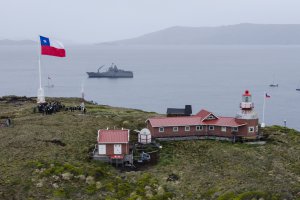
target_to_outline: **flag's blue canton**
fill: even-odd
[[[50,42],[49,38],[41,36],[40,37],[41,45],[44,46],[50,46]]]

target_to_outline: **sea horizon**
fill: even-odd
[[[248,89],[252,94],[256,112],[258,113],[261,121],[262,115],[262,105],[265,92],[272,96],[267,101],[265,113],[265,124],[270,125],[283,125],[286,119],[288,127],[300,130],[296,117],[299,109],[297,103],[300,98],[300,93],[295,90],[300,82],[299,76],[300,72],[299,68],[300,62],[298,58],[300,51],[300,46],[264,45],[229,45],[186,45],[182,46],[126,45],[116,46],[98,45],[71,45],[66,47],[67,58],[56,58],[43,56],[41,60],[42,70],[42,79],[46,97],[81,97],[81,91],[83,86],[86,100],[92,100],[100,104],[137,109],[165,114],[168,107],[182,108],[186,105],[192,105],[193,115],[203,108],[221,116],[234,116],[238,111],[242,93]],[[36,97],[38,86],[38,58],[36,46],[0,46],[0,62],[3,73],[0,74],[0,96],[11,95]],[[132,70],[135,78],[129,79],[89,79],[86,72],[95,71],[103,64],[107,69],[113,61],[120,69]],[[46,88],[49,76],[54,88]],[[272,83],[278,83],[280,87],[272,88],[268,86]]]

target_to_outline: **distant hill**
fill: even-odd
[[[2,39],[4,40],[0,40],[0,46],[3,45],[35,45],[36,43],[35,41],[29,40],[16,40]]]
[[[141,45],[139,44],[148,45],[300,45],[300,24],[252,24],[246,23],[244,24],[232,25],[216,27],[181,27],[179,26],[173,27],[143,35],[135,38],[102,43],[97,44],[106,45],[114,45],[118,44],[123,45]]]

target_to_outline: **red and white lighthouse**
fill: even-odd
[[[244,123],[245,125],[243,128],[242,126],[240,131],[241,131],[245,137],[254,138],[256,138],[258,135],[258,116],[255,110],[254,109],[254,104],[252,101],[252,96],[251,94],[247,89],[242,96],[242,101],[240,104],[240,110],[237,114],[236,117],[236,121],[241,122],[239,123]]]
[[[254,110],[254,103],[252,101],[252,96],[248,90],[246,90],[242,96],[242,102],[240,104],[240,112],[237,114],[236,118],[241,119],[258,119],[258,115],[257,114]]]

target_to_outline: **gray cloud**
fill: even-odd
[[[248,22],[255,23],[296,24],[300,24],[300,14],[298,11],[300,4],[300,0],[105,0],[90,0],[86,1],[78,0],[10,0],[11,1],[0,0],[0,20],[1,28],[0,37],[12,39],[37,39],[37,35],[42,34],[64,40],[85,43],[103,42],[134,37],[146,33],[173,26],[215,26],[233,24]]]

